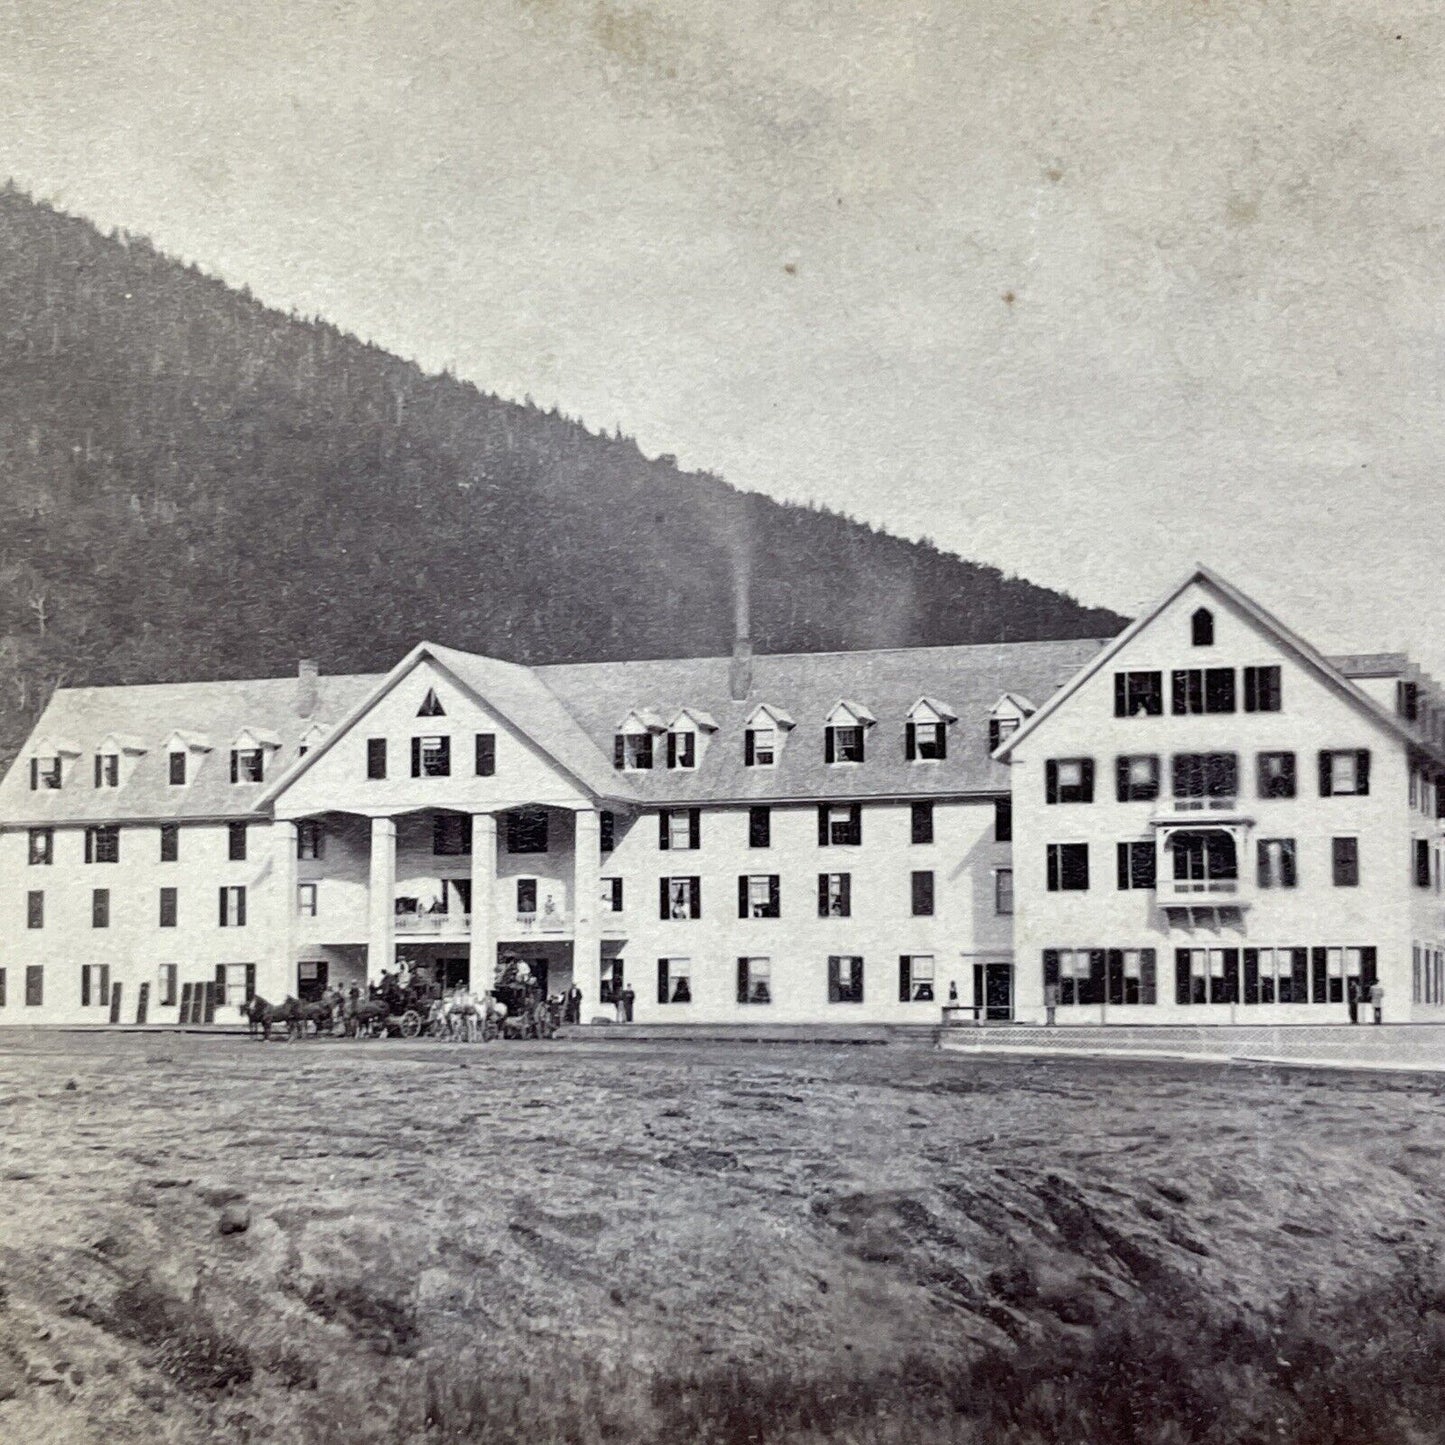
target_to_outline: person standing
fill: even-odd
[[[621,997],[622,999],[623,1021],[630,1024],[633,1020],[635,993],[629,981],[624,987]]]
[[[1348,979],[1347,995],[1348,999],[1348,1014],[1350,1024],[1357,1024],[1359,1020],[1359,1007],[1361,991],[1359,981],[1353,976]]]
[[[1052,982],[1045,985],[1044,994],[1046,1013],[1046,1026],[1052,1028],[1056,1025],[1056,1011],[1058,1000],[1058,985]]]
[[[1382,1024],[1384,989],[1382,983],[1377,979],[1371,986],[1369,992],[1369,998],[1373,1011],[1373,1019],[1376,1026]]]
[[[580,1024],[583,1001],[583,993],[579,986],[574,982],[568,992],[566,1015],[568,1023]]]

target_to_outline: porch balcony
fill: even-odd
[[[453,912],[400,912],[395,915],[394,934],[397,938],[410,937],[467,937],[471,927],[471,913]]]
[[[572,930],[572,922],[570,916],[563,911],[555,909],[551,912],[517,912],[514,919],[517,932],[521,936],[548,935],[548,936],[569,934]]]

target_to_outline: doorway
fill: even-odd
[[[992,1022],[1012,1021],[1013,1016],[1013,965],[1008,963],[974,964],[974,1004],[979,1021]]]

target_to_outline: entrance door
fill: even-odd
[[[136,1023],[144,1025],[147,1021],[150,985],[147,981],[139,985],[137,1002]]]
[[[299,962],[297,966],[298,974],[297,991],[298,1001],[305,1003],[319,1003],[328,985],[329,977],[329,960],[322,959],[313,961],[304,960]]]
[[[111,986],[109,1020],[110,1024],[117,1024],[120,1020],[122,996],[122,985],[117,981]]]
[[[436,959],[436,978],[442,989],[446,991],[459,987],[470,988],[470,961],[468,957],[448,957]]]
[[[984,966],[984,1016],[987,1021],[1010,1021],[1012,1017],[1012,965],[1005,963],[989,963]]]

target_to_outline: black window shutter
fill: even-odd
[[[39,761],[36,757],[30,760],[30,786],[32,791],[37,791],[39,787]]]
[[[899,1002],[909,1002],[911,997],[911,956],[900,956],[899,963]]]
[[[1370,754],[1369,750],[1358,750],[1356,754],[1356,791],[1360,796],[1369,794]]]
[[[668,810],[659,810],[658,818],[659,824],[659,849],[664,850],[670,849],[670,815]]]
[[[421,776],[421,743],[420,738],[414,736],[411,740],[411,776],[415,778]]]
[[[1332,795],[1331,762],[1331,754],[1326,751],[1321,751],[1318,755],[1318,767],[1319,795],[1324,798]]]
[[[749,878],[745,875],[740,875],[738,879],[738,918],[743,919],[748,918],[749,888]]]
[[[102,760],[101,755],[96,754],[93,761],[94,765],[94,787],[100,788],[102,779]]]
[[[1375,946],[1361,948],[1361,986],[1367,991],[1377,980],[1377,956]]]
[[[667,765],[670,770],[676,768],[678,759],[678,735],[670,730],[667,735]]]
[[[751,766],[755,765],[755,735],[753,729],[749,728],[745,732],[745,766]]]
[[[827,804],[819,804],[818,809],[818,840],[819,846],[827,846],[829,842],[829,812]]]
[[[615,734],[614,739],[613,768],[620,770],[624,767],[625,755],[625,740],[623,734]]]
[[[1243,1003],[1254,1004],[1259,1002],[1259,985],[1258,948],[1244,948],[1243,953]]]
[[[1047,891],[1058,891],[1060,882],[1059,875],[1059,860],[1058,845],[1047,845]]]
[[[93,862],[95,849],[94,845],[95,841],[93,829],[87,828],[85,832],[85,840],[84,853],[85,861],[88,865]]]
[[[832,764],[835,760],[835,739],[833,727],[829,726],[825,728],[825,762]]]
[[[1107,951],[1105,982],[1105,999],[1110,1004],[1124,1005],[1125,1000],[1125,992],[1122,950],[1112,949]]]
[[[700,896],[700,879],[692,876],[689,880],[690,908],[690,918],[697,919],[701,917]]]
[[[225,964],[217,964],[215,968],[214,991],[214,1002],[217,1007],[225,1003]]]
[[[1082,760],[1081,770],[1082,778],[1082,802],[1092,802],[1094,793],[1094,761],[1091,757]]]
[[[1114,675],[1114,716],[1124,718],[1127,714],[1127,707],[1126,674],[1117,671]]]
[[[1050,759],[1046,764],[1046,803],[1053,804],[1058,803],[1058,770],[1056,761]]]
[[[905,751],[906,759],[911,761],[916,759],[916,724],[910,721],[905,724]]]
[[[1151,948],[1141,949],[1140,958],[1140,1003],[1150,1005],[1156,1004],[1157,995],[1156,960],[1155,950]]]
[[[496,764],[495,734],[479,733],[476,737],[476,746],[475,767],[477,776],[494,776]]]
[[[946,724],[940,722],[936,730],[936,743],[937,755],[939,759],[947,759],[947,742],[948,730]]]
[[[1182,715],[1188,713],[1188,671],[1176,670],[1171,673],[1171,710],[1174,715]]]
[[[839,1001],[840,989],[840,971],[839,958],[831,955],[828,960],[828,997],[831,1004]]]
[[[1244,670],[1244,710],[1251,713],[1257,710],[1259,697],[1258,692],[1258,669],[1247,666]]]
[[[692,808],[688,810],[689,844],[690,849],[695,850],[700,849],[700,835],[701,829],[699,808]]]
[[[828,910],[829,874],[818,874],[818,913],[820,917],[828,917]]]
[[[1042,954],[1043,972],[1043,981],[1046,988],[1051,985],[1057,987],[1059,979],[1059,962],[1058,949],[1045,949]]]
[[[1190,952],[1187,948],[1176,949],[1176,1004],[1186,1005],[1191,1002]]]
[[[747,957],[738,957],[737,962],[737,1002],[741,1004],[747,1003],[749,990],[749,966]]]
[[[862,804],[855,803],[850,806],[850,825],[853,843],[860,846],[862,842],[862,830],[861,826],[862,810]]]
[[[669,916],[669,879],[665,877],[659,879],[659,898],[660,918],[666,920]]]
[[[991,755],[999,747],[1001,740],[1000,724],[998,719],[991,719],[989,723],[988,740],[988,749]]]
[[[219,889],[219,920],[220,926],[227,926],[228,921],[227,916],[227,900],[226,889],[224,886]]]
[[[1223,950],[1224,962],[1223,1001],[1233,1003],[1239,1002],[1239,949],[1232,948]]]
[[[1312,1001],[1316,1003],[1327,1002],[1328,987],[1327,950],[1322,946],[1317,946],[1313,950],[1312,989],[1311,993]]]
[[[841,904],[844,916],[851,916],[851,874],[840,874]]]
[[[1116,760],[1116,800],[1121,801],[1128,801],[1130,794],[1130,769],[1128,756],[1118,756]]]
[[[639,736],[638,767],[651,770],[653,761],[653,738],[651,732]]]
[[[769,916],[780,917],[780,880],[778,875],[769,875]]]
[[[239,759],[237,750],[233,749],[230,754],[230,782],[237,783],[239,776]]]
[[[668,960],[660,957],[657,962],[658,1003],[665,1005],[668,1001],[669,977]]]
[[[1121,890],[1127,890],[1130,886],[1130,844],[1120,841],[1116,846],[1117,854],[1117,887]]]
[[[246,890],[245,886],[240,886],[236,893],[237,906],[236,910],[237,914],[236,922],[237,926],[246,926]]]
[[[89,966],[81,965],[81,1003],[83,1007],[89,1007],[91,1000],[91,982]]]
[[[1102,949],[1090,949],[1088,953],[1089,959],[1089,976],[1084,990],[1081,995],[1080,1002],[1092,1004],[1105,1002],[1105,981],[1106,951]]]
[[[614,850],[615,844],[615,816],[611,811],[603,810],[599,816],[599,840],[600,852],[609,852]]]

